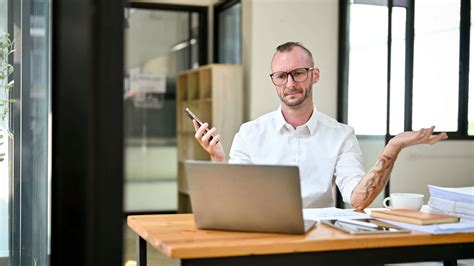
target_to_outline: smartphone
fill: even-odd
[[[185,108],[184,113],[185,111],[185,113],[191,120],[195,120],[198,124],[200,127],[203,123],[189,108]],[[213,138],[213,136],[211,136],[209,140],[209,143]],[[206,133],[210,130],[206,129]]]

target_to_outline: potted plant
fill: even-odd
[[[10,40],[8,33],[2,33],[0,41],[0,148],[6,140],[7,136],[11,135],[6,119],[8,117],[9,109],[10,104],[14,103],[14,99],[10,99],[10,93],[13,88],[14,84],[13,80],[9,81],[9,76],[13,73],[14,69],[12,65],[8,61],[10,55],[15,51],[13,48],[13,41]],[[3,152],[0,152],[0,162],[5,160],[5,155],[4,149],[0,149]]]

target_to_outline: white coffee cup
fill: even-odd
[[[423,194],[409,193],[393,193],[388,197],[383,200],[383,206],[386,208],[397,209],[401,209],[420,210],[423,205],[423,200],[424,196]],[[390,201],[390,204],[387,204],[388,201]]]

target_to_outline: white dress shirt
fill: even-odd
[[[294,129],[291,125],[286,122],[280,108],[275,111],[268,113],[254,120],[241,125],[239,132],[235,135],[229,156],[229,163],[265,164],[286,165],[298,165],[300,174],[301,190],[304,208],[319,207],[331,207],[335,205],[334,180],[340,190],[345,202],[350,203],[351,193],[365,173],[362,166],[362,158],[360,148],[352,127],[338,122],[334,119],[317,111],[315,106],[312,116],[307,123]]]

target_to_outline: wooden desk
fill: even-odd
[[[320,224],[305,235],[297,235],[262,233],[233,232],[196,229],[192,214],[176,214],[174,215],[144,215],[128,217],[128,226],[138,234],[137,248],[138,266],[146,265],[146,241],[162,253],[172,259],[180,259],[183,266],[190,265],[317,265],[347,265],[425,261],[444,261],[446,265],[456,265],[456,259],[474,258],[474,233],[468,233],[448,235],[434,235],[416,232],[402,234],[353,236],[324,225]]]

